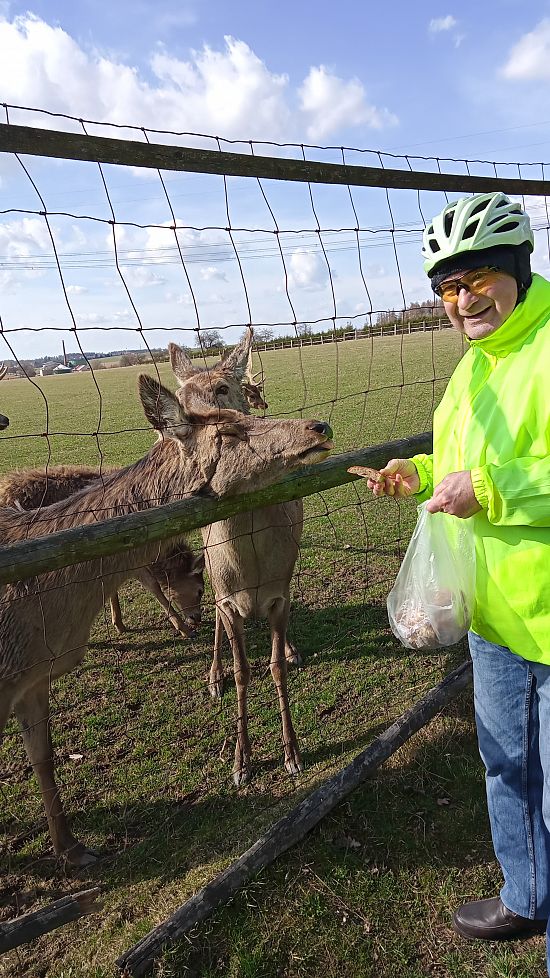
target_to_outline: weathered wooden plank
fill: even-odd
[[[413,171],[404,169],[362,166],[246,154],[143,142],[5,124],[0,124],[0,152],[16,152],[21,154],[172,170],[264,178],[268,179],[372,187],[470,193],[500,190],[517,194],[550,195],[550,181],[503,176],[493,177]]]
[[[12,920],[0,923],[0,954],[15,948],[80,917],[86,914],[96,912],[101,909],[101,905],[96,902],[100,892],[99,888],[93,888],[68,895],[38,910],[20,916]]]
[[[433,718],[464,688],[471,682],[471,662],[467,661],[451,673],[404,714],[349,764],[308,796],[288,814],[277,822],[250,848],[237,860],[119,958],[116,963],[125,975],[139,978],[147,973],[163,950],[178,941],[193,927],[204,920],[229,900],[243,884],[303,838],[328,813],[370,775],[417,731]]]
[[[277,484],[251,493],[214,499],[199,496],[66,531],[0,548],[0,584],[29,578],[41,573],[84,561],[128,550],[146,543],[160,541],[244,512],[306,496],[354,481],[359,477],[346,473],[350,465],[367,465],[378,469],[392,457],[407,457],[419,452],[431,450],[431,432],[412,437],[370,447],[360,451],[335,455],[316,465],[299,469]]]

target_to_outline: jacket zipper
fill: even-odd
[[[465,408],[459,417],[458,423],[457,442],[457,467],[456,471],[462,471],[465,465],[464,458],[464,452],[465,430],[467,423],[471,420],[473,413],[473,405],[476,398],[484,387],[496,366],[498,358],[480,351],[485,360],[489,368],[488,372],[484,372],[484,376],[482,381],[471,395]]]

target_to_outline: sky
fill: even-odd
[[[492,160],[506,173],[540,177],[550,157],[550,0],[500,0],[486,3],[395,0],[390,4],[344,0],[334,3],[197,0],[34,2],[30,5],[0,0],[0,102],[106,123],[243,140],[234,150],[250,153],[249,140],[355,147],[373,154],[346,152],[347,162],[380,165],[377,152],[433,158],[412,160],[415,169],[437,170],[434,158],[490,162],[470,164],[471,172],[493,175]],[[196,328],[220,330],[227,342],[234,342],[247,322],[270,325],[276,334],[293,332],[295,321],[363,325],[371,313],[429,297],[419,252],[422,225],[446,203],[441,194],[383,190],[333,187],[304,185],[236,178],[218,176],[163,172],[177,230],[157,171],[106,165],[103,169],[108,198],[97,165],[23,157],[28,174],[11,154],[0,154],[0,358],[58,355],[63,338],[70,353],[166,345],[170,338],[193,347]],[[526,198],[536,231],[535,270],[550,274],[545,200]],[[10,108],[10,123],[81,131],[79,123]],[[151,141],[217,147],[216,140],[151,134]],[[91,133],[143,139],[141,132],[87,125]],[[309,157],[341,163],[339,150],[305,150]],[[299,150],[255,146],[255,152],[299,155]],[[444,172],[465,172],[465,162],[441,162]],[[406,166],[406,160],[384,157],[384,165]]]

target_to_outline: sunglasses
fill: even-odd
[[[449,281],[443,282],[434,288],[434,292],[444,301],[453,303],[457,302],[461,289],[465,288],[469,292],[475,294],[486,294],[488,290],[500,280],[502,276],[502,272],[495,268],[490,267],[473,270],[464,274],[462,278]]]

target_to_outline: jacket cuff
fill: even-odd
[[[413,495],[417,496],[426,491],[429,484],[429,476],[426,468],[422,461],[422,456],[413,456],[410,460],[415,465],[419,479],[419,487]]]
[[[470,470],[473,488],[475,496],[478,502],[484,510],[487,510],[489,505],[489,496],[488,491],[487,476],[485,467],[478,467]]]

